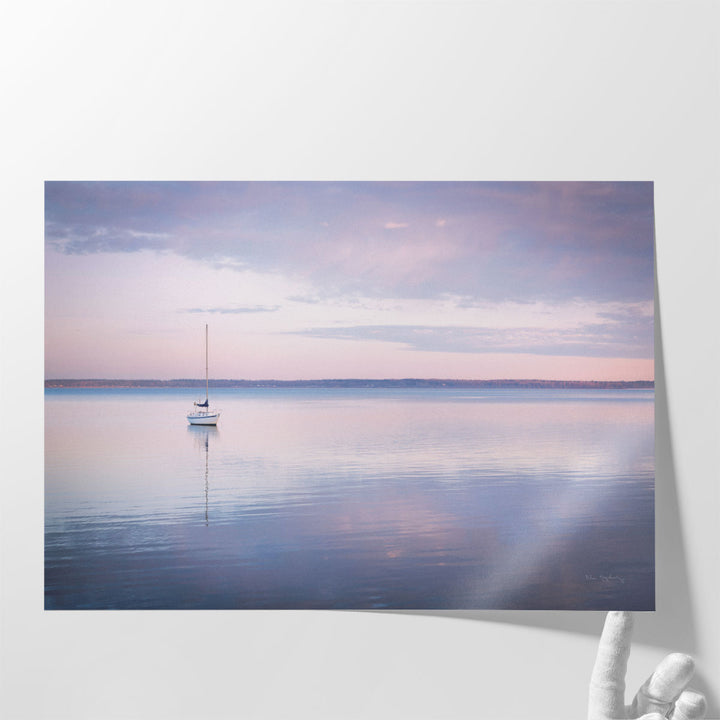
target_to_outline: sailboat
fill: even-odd
[[[204,402],[194,402],[194,409],[187,414],[187,420],[192,425],[217,425],[221,411],[219,410],[210,408],[209,403],[208,349],[208,327],[206,323],[205,343],[206,355],[206,398]]]

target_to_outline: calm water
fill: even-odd
[[[652,609],[654,605],[654,450],[653,391],[296,389],[217,390],[211,399],[224,411],[218,429],[188,426],[184,415],[198,395],[196,390],[122,390],[46,390],[45,605],[48,609],[93,608],[387,608]]]

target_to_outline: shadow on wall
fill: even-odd
[[[655,273],[655,397],[656,481],[655,485],[656,531],[656,611],[651,613],[637,613],[634,636],[635,642],[675,652],[683,652],[693,655],[697,649],[697,637],[689,586],[683,534],[678,508],[678,500],[666,385],[659,297],[656,264]],[[594,611],[523,611],[479,610],[437,611],[399,611],[405,614],[416,614],[499,623],[588,634],[599,638],[606,613]],[[718,716],[718,703],[705,678],[698,672],[691,685],[705,694],[708,702],[708,717]]]

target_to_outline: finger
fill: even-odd
[[[651,712],[659,712],[666,715],[675,701],[687,685],[694,671],[694,662],[690,656],[679,653],[675,653],[668,656],[660,663],[655,671],[639,690],[633,702],[632,708],[635,715],[640,715]]]
[[[625,717],[624,695],[625,691],[625,678],[630,650],[633,622],[631,612],[610,612],[607,616],[601,637],[590,683],[589,702],[589,720],[596,720],[600,718],[618,718]]]
[[[670,717],[673,720],[701,720],[705,715],[707,708],[705,698],[701,693],[691,690],[685,690],[680,695],[676,701],[674,710]]]
[[[644,715],[636,720],[667,720],[666,716],[659,713],[654,712]]]

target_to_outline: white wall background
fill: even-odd
[[[692,652],[714,717],[720,717],[719,413],[718,256],[720,218],[720,13],[715,2],[294,2],[68,2],[3,3],[0,30],[0,223],[2,255],[2,400],[2,463],[1,716],[9,718],[488,718],[575,719],[584,715],[587,682],[603,617],[601,613],[154,612],[43,612],[43,334],[43,185],[47,179],[322,179],[655,180],[656,194],[658,303],[657,448],[658,612],[639,616],[628,685],[635,689],[666,651]]]

